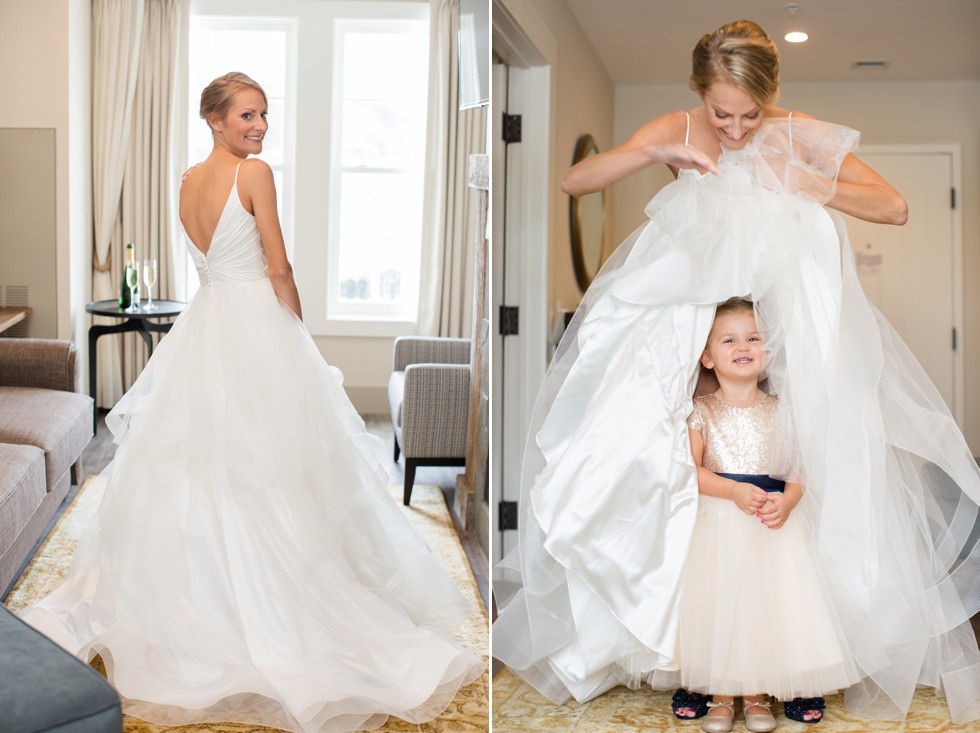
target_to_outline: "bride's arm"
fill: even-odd
[[[848,154],[839,169],[834,197],[824,201],[825,205],[842,212],[870,222],[902,225],[906,223],[908,216],[907,203],[900,193],[879,174],[852,154]],[[805,113],[793,112],[796,118],[815,119]]]
[[[298,291],[293,276],[293,271],[287,256],[278,215],[275,186],[271,168],[263,161],[254,158],[248,160],[241,166],[239,174],[239,187],[242,194],[250,200],[253,213],[268,263],[269,277],[277,297],[302,320],[302,310]]]
[[[679,168],[697,168],[717,173],[717,169],[713,160],[699,149],[675,141],[683,138],[687,119],[683,112],[676,112],[653,119],[645,124],[624,144],[605,152],[590,156],[570,168],[563,177],[562,191],[576,197],[604,189],[652,164],[663,163]]]
[[[901,194],[875,171],[852,154],[848,154],[839,170],[836,193],[825,205],[869,222],[904,225],[908,218],[908,206]]]

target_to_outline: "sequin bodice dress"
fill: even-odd
[[[733,499],[701,494],[684,576],[680,616],[677,684],[705,694],[750,695],[765,692],[784,700],[829,694],[859,681],[858,671],[825,578],[816,557],[808,521],[794,509],[779,529],[768,528],[757,515],[744,513]],[[753,406],[729,405],[714,393],[697,398],[687,423],[703,440],[702,466],[715,473],[748,478],[770,475],[775,464],[773,447],[781,443],[777,434],[779,397],[767,395]],[[765,633],[758,633],[758,621],[765,620]]]
[[[730,405],[714,394],[710,394],[695,400],[695,409],[688,424],[703,434],[705,448],[703,456],[703,467],[717,473],[767,475],[773,471],[773,450],[778,398],[772,395],[767,395],[755,405],[744,407]]]
[[[339,371],[326,363],[301,321],[277,298],[267,274],[265,257],[256,222],[240,202],[236,179],[206,254],[187,241],[202,284],[136,381],[106,419],[118,443],[101,507],[80,542],[67,578],[56,590],[26,611],[26,621],[84,660],[99,653],[129,715],[163,725],[236,722],[305,733],[334,733],[379,727],[390,715],[418,723],[437,717],[451,702],[457,690],[480,676],[486,662],[452,638],[468,609],[468,602],[388,493],[387,451],[370,435],[343,390]]]

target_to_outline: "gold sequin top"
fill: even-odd
[[[723,473],[768,475],[773,472],[773,443],[779,398],[774,395],[767,395],[757,404],[747,407],[740,407],[727,404],[714,394],[708,394],[695,399],[693,412],[688,419],[690,429],[701,433],[704,441],[703,466],[716,473]]]

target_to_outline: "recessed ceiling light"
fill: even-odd
[[[800,43],[804,42],[808,40],[808,36],[805,32],[797,31],[787,33],[784,37],[787,42],[794,43]]]

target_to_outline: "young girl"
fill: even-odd
[[[686,570],[678,646],[681,680],[688,689],[714,695],[702,728],[707,733],[728,733],[734,720],[734,696],[743,695],[746,728],[764,733],[777,727],[764,692],[783,699],[818,695],[851,685],[859,678],[811,545],[805,515],[795,511],[803,496],[802,484],[774,477],[793,469],[779,463],[788,436],[778,434],[779,399],[758,387],[766,363],[763,342],[750,301],[735,297],[719,305],[701,361],[718,378],[719,390],[696,399],[688,425],[700,496]]]

